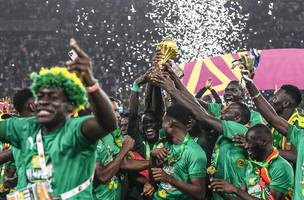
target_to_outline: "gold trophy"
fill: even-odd
[[[167,38],[169,39],[164,39],[164,40],[157,44],[157,46],[161,51],[161,52],[164,56],[163,60],[161,60],[159,64],[160,64],[160,68],[163,69],[162,64],[165,64],[168,60],[176,57],[177,55],[177,45],[175,41],[171,39]]]

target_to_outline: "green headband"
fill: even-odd
[[[35,96],[37,96],[38,89],[43,87],[44,88],[49,88],[51,87],[60,88],[66,91],[69,100],[70,100],[74,103],[75,107],[74,113],[75,112],[84,109],[87,104],[88,104],[88,100],[86,94],[86,90],[80,79],[79,79],[75,73],[73,73],[69,72],[66,68],[62,67],[55,66],[49,69],[43,68],[42,67],[39,73],[34,72],[31,74],[32,84],[31,88],[34,95]]]

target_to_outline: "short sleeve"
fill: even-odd
[[[243,135],[247,132],[247,128],[243,125],[233,121],[229,121],[221,120],[222,125],[223,129],[223,135],[228,138],[231,139],[235,136],[239,134]]]
[[[284,194],[287,194],[292,187],[293,189],[294,178],[294,174],[291,165],[284,160],[286,163],[281,164],[281,162],[279,165],[277,169],[272,172],[271,177],[271,182],[269,186],[270,189],[280,192]]]
[[[96,146],[96,142],[90,140],[83,135],[82,131],[82,127],[83,123],[92,118],[92,116],[84,116],[86,117],[81,117],[72,119],[66,128],[70,129],[74,129],[73,134],[72,136],[75,143],[77,147],[81,149],[85,149],[87,148],[93,144]]]
[[[219,117],[221,114],[222,104],[214,103],[209,103],[208,106],[208,112],[215,117]]]
[[[301,141],[303,137],[304,139],[304,129],[300,129],[295,126],[297,125],[292,125],[290,124],[288,128],[288,139],[298,150],[298,146],[300,142],[300,139]]]
[[[265,122],[261,114],[260,113],[253,110],[251,110],[250,115],[250,126],[253,126],[257,124],[265,124]]]
[[[2,142],[6,142],[9,143],[18,148],[20,148],[20,144],[22,140],[22,131],[23,133],[25,129],[29,128],[28,123],[29,125],[28,118],[11,118],[0,122],[0,139]]]
[[[188,166],[189,174],[190,178],[202,178],[206,177],[206,169],[207,159],[205,153],[201,150],[200,149],[201,153],[197,152],[195,152],[189,153],[189,168]]]

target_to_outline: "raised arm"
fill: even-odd
[[[209,127],[210,128],[214,129],[220,133],[224,132],[223,131],[222,123],[219,119],[212,116],[198,103],[197,99],[188,92],[189,91],[185,92],[185,89],[181,90],[177,89],[174,84],[174,83],[168,74],[165,73],[161,74],[155,74],[151,79],[163,89],[167,91],[170,95],[174,97],[178,103],[185,106],[192,114],[195,119],[200,123]]]
[[[139,105],[139,93],[141,92],[141,88],[139,88],[147,82],[147,74],[148,74],[150,70],[148,70],[145,74],[136,79],[133,84],[131,90],[131,95],[129,101],[129,119],[127,133],[135,139],[137,139],[139,132],[139,117],[138,113]]]
[[[216,103],[222,104],[222,103],[221,99],[217,92],[213,89],[209,90],[211,91],[211,93],[214,98]]]
[[[287,136],[288,134],[288,129],[289,123],[284,119],[278,115],[274,109],[269,103],[260,93],[252,81],[247,80],[246,82],[246,86],[250,95],[256,106],[258,110],[262,115],[267,122],[269,123],[276,129],[284,135]]]
[[[98,81],[94,78],[92,70],[92,65],[90,57],[80,48],[74,39],[70,39],[70,48],[74,49],[78,56],[74,61],[70,60],[65,63],[69,70],[76,72],[88,90],[88,95],[90,103],[93,109],[94,116],[95,117],[83,123],[82,127],[82,131],[83,135],[94,142],[108,133],[116,129],[116,120],[112,106],[110,101],[108,97],[104,91],[98,86]]]

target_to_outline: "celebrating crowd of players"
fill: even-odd
[[[67,61],[63,67],[42,68],[40,72],[31,74],[33,82],[31,88],[22,90],[15,95],[13,103],[18,115],[0,121],[0,141],[11,146],[0,153],[0,163],[4,164],[2,175],[3,181],[0,191],[2,199],[80,199],[108,200],[175,199],[199,199],[203,200],[240,199],[246,200],[257,199],[269,200],[292,199],[299,200],[304,198],[304,154],[301,150],[304,143],[303,118],[297,108],[302,99],[300,90],[292,85],[283,85],[275,94],[271,101],[267,102],[257,89],[252,80],[254,73],[242,70],[242,79],[258,111],[249,109],[244,103],[245,90],[239,81],[232,81],[226,86],[223,103],[212,87],[212,81],[208,80],[206,86],[195,96],[189,93],[172,69],[170,63],[160,64],[163,56],[158,49],[153,57],[150,68],[134,81],[127,111],[121,111],[120,100],[107,96],[94,77],[90,57],[80,48],[75,40],[71,38],[70,47],[79,55],[76,59]],[[214,98],[202,95],[206,90],[210,90]],[[143,113],[140,113],[142,102],[144,101]]]

